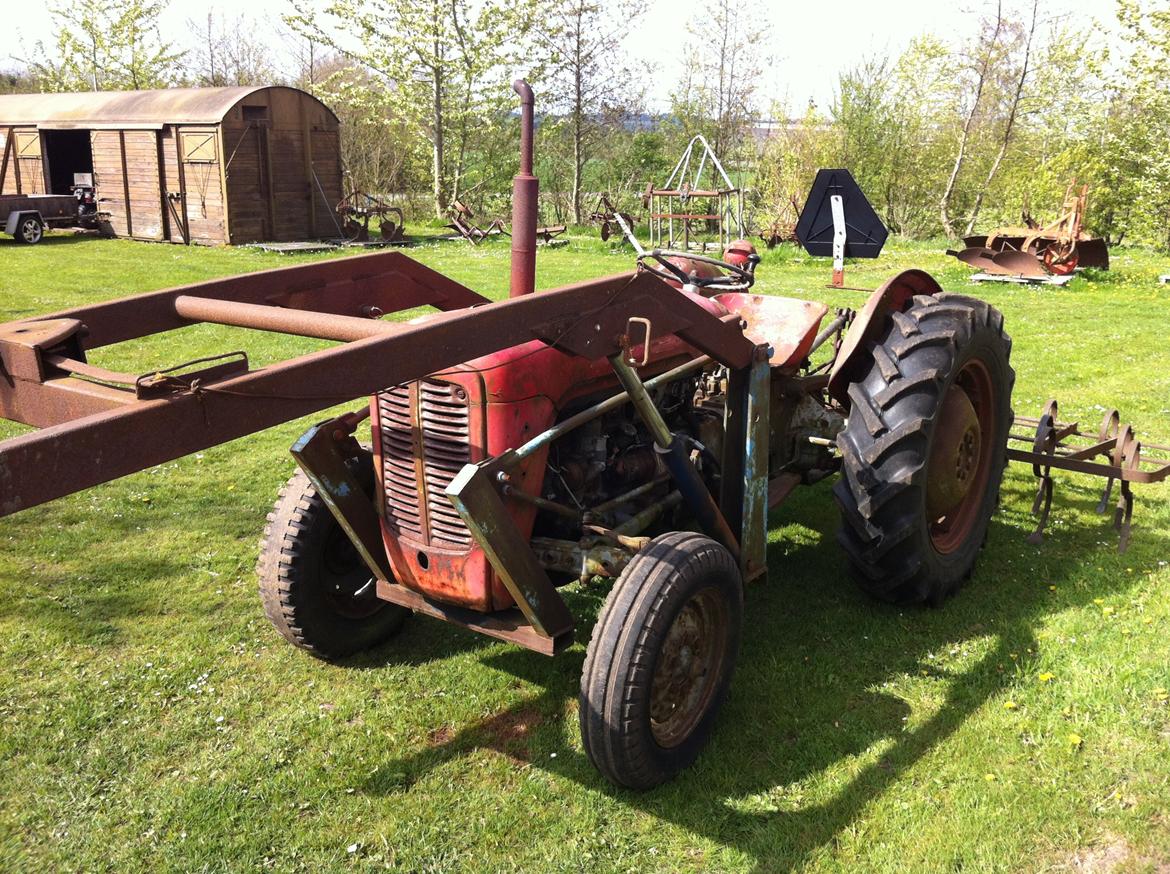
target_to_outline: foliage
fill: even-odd
[[[288,646],[270,627],[258,603],[254,573],[257,539],[277,490],[294,468],[287,448],[322,413],[5,518],[0,526],[0,841],[6,871],[405,871],[890,872],[1083,870],[1125,858],[1117,869],[1152,870],[1170,856],[1170,785],[1166,778],[1170,644],[1170,487],[1139,488],[1133,544],[1121,557],[1108,518],[1094,513],[1100,483],[1058,473],[1053,522],[1041,547],[1027,544],[1035,482],[1028,467],[1012,464],[979,566],[968,585],[940,609],[898,610],[859,595],[840,560],[830,481],[802,489],[769,517],[769,579],[746,590],[747,627],[731,692],[710,746],[680,779],[648,794],[614,790],[587,764],[577,735],[577,692],[583,652],[605,588],[567,588],[579,624],[569,651],[551,659],[417,615],[389,645],[342,665],[326,665]],[[1016,411],[1034,416],[1052,393],[1070,418],[1093,424],[1114,404],[1151,440],[1170,433],[1170,376],[1161,257],[1129,246],[1116,253],[1114,271],[1058,289],[973,286],[941,246],[894,239],[879,260],[848,265],[849,283],[872,288],[901,268],[926,267],[953,291],[985,297],[1002,310],[1013,341]],[[95,239],[53,232],[36,248],[0,239],[0,321],[62,310],[121,295],[326,258]],[[242,347],[255,368],[323,345],[299,338],[204,325],[94,351],[94,364],[135,374]],[[407,254],[496,299],[507,296],[508,240],[422,244]],[[765,253],[756,290],[857,308],[857,292],[826,289],[829,265],[784,247]],[[538,255],[541,288],[630,269],[630,248],[603,246],[594,233]],[[1108,324],[1087,324],[1091,312],[1109,312]]]
[[[265,85],[277,84],[280,78],[275,60],[258,22],[248,16],[239,13],[230,19],[209,9],[204,22],[189,21],[188,26],[195,45],[188,55],[186,69],[192,85],[198,87]]]
[[[34,53],[37,59],[27,65],[44,91],[113,90],[132,90],[165,87],[178,81],[184,53],[160,38],[157,21],[165,6],[163,0],[60,0],[51,10],[55,31],[52,49],[39,42]]]

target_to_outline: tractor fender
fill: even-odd
[[[885,328],[892,313],[904,311],[911,307],[915,295],[938,295],[943,289],[931,275],[920,269],[908,269],[894,276],[871,294],[846,335],[829,377],[827,389],[831,397],[847,408],[849,404],[848,389],[850,384],[863,378],[873,360],[871,345]]]

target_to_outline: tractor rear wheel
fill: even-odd
[[[304,472],[299,469],[281,490],[272,512],[268,514],[257,568],[260,592],[266,615],[285,639],[315,656],[327,660],[338,659],[374,647],[395,634],[411,611],[376,598],[374,580],[351,541]],[[348,462],[357,480],[371,493],[375,477],[369,455]]]
[[[917,296],[906,313],[895,313],[883,338],[875,345],[869,374],[849,387],[850,411],[847,427],[837,436],[844,474],[833,489],[843,515],[839,538],[860,587],[880,599],[900,604],[939,603],[970,577],[997,503],[1012,412],[1009,404],[1015,375],[1010,365],[1010,338],[1004,333],[1002,314],[985,302],[964,296]]]
[[[585,752],[600,772],[614,784],[644,790],[666,781],[692,763],[707,742],[729,686],[739,646],[743,608],[742,581],[735,560],[723,546],[704,536],[685,531],[658,536],[626,566],[606,599],[589,644],[582,677],[579,718]]]

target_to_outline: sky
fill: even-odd
[[[767,94],[799,114],[810,100],[825,108],[831,101],[837,75],[868,56],[900,53],[915,35],[928,31],[950,41],[975,32],[979,12],[990,0],[964,0],[960,4],[940,0],[832,0],[820,3],[801,0],[794,2],[741,3],[741,10],[752,10],[771,25],[767,53],[774,57],[763,88]],[[641,24],[626,44],[631,53],[649,59],[660,75],[649,87],[652,108],[662,109],[681,66],[677,49],[687,39],[686,22],[702,12],[703,0],[647,0]],[[53,23],[46,3],[12,4],[6,16],[7,26],[0,30],[0,70],[12,65],[11,57],[26,58],[38,40],[50,41]],[[188,19],[205,20],[209,9],[233,18],[239,6],[225,4],[220,0],[172,0],[161,19],[163,38],[183,45],[189,38]],[[1043,0],[1044,15],[1068,14],[1082,20],[1113,21],[1115,0]],[[277,21],[291,6],[290,0],[248,0],[247,11],[259,21]]]

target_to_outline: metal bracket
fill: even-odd
[[[639,367],[644,367],[649,363],[652,332],[652,324],[649,318],[637,316],[632,316],[627,319],[627,337],[629,336],[630,330],[630,326],[634,324],[641,324],[644,328],[643,354],[640,362],[632,356],[627,358],[629,364]]]
[[[529,543],[516,527],[492,481],[494,474],[490,461],[479,465],[467,464],[453,479],[445,493],[466,524],[472,536],[485,553],[524,616],[538,634],[548,638],[556,638],[571,633],[574,623],[571,613],[538,560]]]
[[[337,432],[341,429],[343,438],[349,438],[353,429],[347,416],[313,425],[289,450],[348,536],[364,562],[377,579],[394,581],[382,540],[379,518],[374,502],[357,481],[346,464],[347,456],[343,451],[344,441],[337,439]]]
[[[745,583],[767,574],[766,550],[767,546],[767,520],[769,505],[769,440],[771,424],[770,417],[770,350],[766,345],[757,348],[756,360],[750,367],[747,381],[744,461],[743,466],[743,495],[740,566]]]
[[[847,234],[842,196],[834,194],[830,196],[830,201],[834,227],[833,248],[833,271],[832,286],[838,288],[844,287],[844,256]]]

